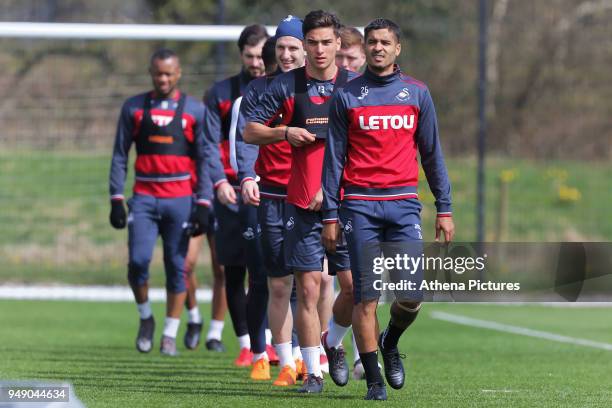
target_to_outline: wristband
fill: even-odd
[[[287,142],[288,140],[288,132],[289,126],[287,126],[285,127],[284,138]]]

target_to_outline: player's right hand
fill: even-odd
[[[305,129],[297,127],[289,127],[287,130],[287,141],[293,146],[298,147],[306,145],[313,143],[316,139],[316,135],[309,132]]]
[[[123,199],[117,200],[111,200],[111,210],[109,218],[111,225],[116,229],[123,229],[126,225],[127,215],[123,203]]]
[[[437,217],[435,224],[435,241],[438,242],[440,241],[440,237],[443,236],[446,243],[448,243],[452,241],[454,237],[455,232],[455,228],[454,223],[452,217]]]
[[[217,198],[223,205],[236,204],[237,200],[236,193],[233,187],[226,181],[217,187]]]
[[[260,202],[260,196],[258,184],[253,180],[248,180],[243,183],[241,189],[242,196],[244,204],[249,204],[255,206],[259,206]]]
[[[323,225],[321,236],[321,240],[323,245],[327,251],[331,253],[335,253],[339,235],[340,234],[339,223],[328,223]]]

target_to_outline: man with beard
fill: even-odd
[[[266,352],[265,333],[260,330],[261,326],[258,322],[262,312],[261,307],[247,307],[248,302],[266,303],[267,299],[266,283],[262,268],[261,255],[253,239],[258,230],[256,209],[238,205],[236,192],[240,189],[235,167],[231,165],[235,158],[235,151],[230,140],[230,132],[233,104],[243,93],[249,82],[265,73],[262,55],[262,48],[268,36],[264,26],[257,24],[245,27],[238,40],[238,45],[243,67],[240,73],[214,84],[205,97],[206,102],[205,133],[207,150],[211,167],[211,175],[216,193],[214,209],[218,222],[218,227],[215,233],[217,256],[220,264],[224,266],[227,302],[236,335],[239,341],[240,352],[235,361],[236,366],[250,366],[253,358],[253,352],[259,354]],[[244,283],[248,265],[252,289],[247,300]]]

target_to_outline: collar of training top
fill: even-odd
[[[155,90],[151,90],[149,93],[151,100],[161,100],[159,101],[166,100],[172,100],[177,101],[180,99],[181,95],[181,93],[179,89],[176,89],[175,95],[169,98],[159,98],[157,95]]]
[[[318,82],[330,82],[335,84],[337,78],[341,70],[341,68],[337,68],[334,77],[330,79],[326,80],[321,80],[314,77],[308,74],[307,64],[305,64],[304,67],[305,76],[307,81],[312,80]]]
[[[380,76],[374,73],[367,66],[363,75],[368,79],[378,83],[382,85],[390,84],[401,74],[401,70],[398,64],[394,64],[394,68],[393,73],[384,76]]]

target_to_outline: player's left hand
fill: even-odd
[[[308,210],[315,211],[319,211],[322,205],[323,198],[322,189],[319,189],[315,196],[313,198],[308,206]]]
[[[227,182],[222,182],[217,189],[217,197],[222,205],[236,204],[237,200],[236,193],[233,187]]]
[[[454,222],[452,217],[436,217],[435,228],[435,241],[438,242],[440,241],[440,236],[443,231],[445,242],[451,242],[454,236],[455,230]]]
[[[209,210],[208,206],[197,204],[195,205],[195,209],[192,213],[189,221],[190,225],[190,236],[195,237],[204,234],[208,229],[209,214]]]
[[[252,180],[248,180],[242,183],[241,192],[244,204],[250,204],[254,206],[259,206],[260,202],[260,194],[258,185],[256,181]]]
[[[321,236],[321,240],[323,245],[328,252],[332,253],[336,253],[336,247],[340,233],[339,223],[328,223],[323,225]]]

